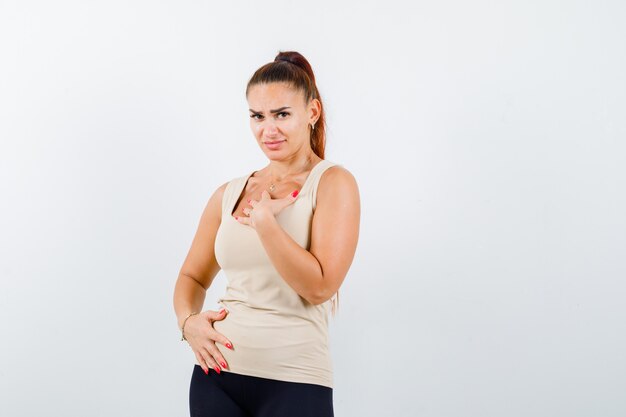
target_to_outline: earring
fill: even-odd
[[[314,123],[311,123],[311,129],[314,130]]]

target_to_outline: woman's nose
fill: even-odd
[[[273,122],[267,122],[267,123],[264,128],[266,134],[271,135],[269,136],[274,135],[278,133],[278,130],[276,126]]]

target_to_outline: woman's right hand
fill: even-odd
[[[215,330],[213,326],[213,321],[223,320],[228,313],[224,308],[218,312],[210,310],[191,316],[187,320],[184,330],[185,338],[192,349],[200,365],[207,375],[209,371],[209,367],[213,368],[216,372],[220,373],[219,363],[224,368],[228,368],[228,364],[215,344],[216,341],[233,350],[232,344],[226,337]]]

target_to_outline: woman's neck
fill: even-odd
[[[297,157],[288,161],[271,161],[267,168],[266,175],[269,176],[272,181],[281,182],[286,179],[308,171],[321,159],[312,152],[302,157]]]

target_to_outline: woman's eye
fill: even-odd
[[[263,116],[259,114],[253,114],[249,117],[256,120],[259,120],[263,118]],[[280,118],[282,118],[286,117],[291,113],[287,112],[280,112],[276,114],[278,115],[276,116],[284,116]],[[258,116],[258,119],[257,118]]]

